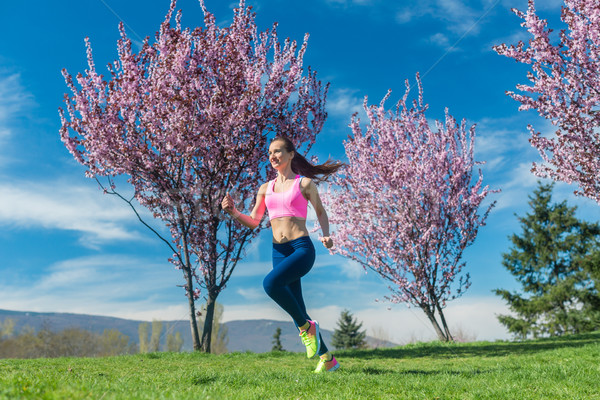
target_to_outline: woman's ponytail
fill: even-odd
[[[341,162],[328,159],[325,163],[316,165],[311,164],[306,158],[297,152],[293,143],[287,137],[277,136],[272,142],[279,140],[283,142],[287,152],[294,152],[294,157],[292,158],[291,165],[292,171],[303,176],[313,179],[317,183],[325,180],[331,175],[338,171],[345,164]]]

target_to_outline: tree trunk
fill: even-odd
[[[421,307],[422,309],[425,313],[432,324],[440,341],[446,342],[448,339],[445,335],[440,326],[436,318],[435,317],[434,311],[432,312],[429,308],[425,307]]]
[[[190,254],[186,234],[182,234],[182,256],[184,276],[186,283],[185,287],[188,300],[192,339],[194,351],[200,351],[201,349],[196,315],[194,293],[194,285],[191,262],[190,261]],[[182,233],[186,232],[186,226],[183,215],[184,215],[180,205],[177,206],[178,218],[178,222]]]
[[[440,316],[441,321],[445,332],[445,337],[446,337],[445,341],[454,341],[454,340],[448,327],[443,312],[442,308],[437,304],[436,303],[436,307]]]
[[[207,298],[206,309],[204,319],[204,323],[202,335],[202,342],[201,346],[204,353],[210,353],[214,312],[216,302],[217,294],[209,291]]]
[[[217,235],[220,222],[219,218],[213,216],[212,222],[209,227],[211,240],[209,240],[209,260],[208,274],[203,275],[207,291],[207,298],[202,335],[201,345],[203,352],[210,353],[211,351],[211,347],[213,324],[214,315],[216,300],[220,292],[220,288],[217,284],[217,267],[216,262],[218,258],[217,249]]]
[[[191,327],[191,331],[193,346],[194,351],[200,351],[201,349],[198,327],[196,317],[195,302],[193,294],[193,277],[191,272],[191,268],[185,266],[184,273],[186,281],[186,293],[188,298],[189,310],[189,314]]]

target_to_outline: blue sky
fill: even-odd
[[[171,252],[141,225],[124,203],[102,194],[62,145],[58,132],[60,123],[57,110],[67,89],[60,72],[65,67],[73,75],[86,69],[84,37],[89,36],[98,68],[115,59],[119,18],[125,21],[130,38],[153,36],[168,9],[169,1],[66,0],[59,2],[3,2],[0,14],[0,252],[0,309],[85,313],[148,320],[187,319],[187,306],[180,274],[166,261]],[[533,113],[517,112],[518,104],[503,93],[525,80],[525,67],[492,52],[492,45],[527,38],[518,18],[509,11],[511,7],[526,9],[526,0],[412,0],[397,2],[382,0],[249,0],[256,10],[259,29],[264,30],[277,20],[281,40],[287,37],[301,41],[305,32],[311,33],[304,63],[313,67],[322,81],[331,82],[327,105],[329,117],[311,153],[323,159],[329,156],[345,160],[342,141],[351,133],[348,124],[352,113],[361,110],[364,95],[375,104],[392,88],[390,107],[404,94],[404,81],[421,73],[430,120],[441,119],[446,106],[454,117],[477,124],[476,158],[488,162],[483,168],[485,183],[503,192],[489,197],[498,201],[475,243],[464,255],[474,284],[462,299],[449,303],[446,313],[449,325],[479,339],[500,339],[510,337],[494,316],[507,311],[505,305],[490,292],[495,288],[517,288],[514,279],[501,267],[501,254],[509,249],[508,235],[519,230],[516,216],[527,212],[527,196],[536,187],[536,179],[529,171],[531,162],[540,158],[527,142],[527,123],[532,123],[543,132],[552,132],[551,126]],[[302,281],[310,314],[326,328],[333,329],[342,309],[349,308],[371,333],[376,331],[398,342],[435,337],[421,310],[377,301],[387,294],[387,285],[372,272],[366,273],[356,264],[319,248],[315,269]],[[248,248],[247,254],[219,299],[225,306],[224,320],[266,318],[289,320],[262,291],[262,279],[270,268],[270,232],[265,230]],[[579,217],[596,221],[600,215],[597,204],[571,195],[573,187],[560,183],[555,189],[555,200],[566,200],[579,207]],[[184,26],[202,25],[202,12],[196,0],[179,0]],[[205,0],[221,25],[229,22],[235,2]],[[539,7],[542,14],[557,22],[561,1],[545,0]]]

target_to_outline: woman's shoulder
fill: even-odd
[[[309,197],[309,193],[314,190],[316,189],[316,185],[312,178],[306,177],[301,177],[299,185],[301,192],[307,195],[307,199]]]
[[[308,187],[312,184],[314,184],[314,182],[311,178],[303,176],[300,176],[300,183],[301,187]]]
[[[300,180],[300,187],[303,189],[315,189],[317,188],[317,184],[316,181],[311,178],[303,176]]]
[[[264,195],[267,191],[269,184],[272,181],[268,181],[264,183],[259,187],[258,193],[259,195],[262,194]]]

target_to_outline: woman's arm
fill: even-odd
[[[223,210],[232,216],[232,217],[243,225],[254,230],[259,225],[264,215],[265,207],[264,199],[266,193],[267,183],[264,183],[259,189],[254,207],[250,215],[243,214],[235,208],[234,200],[228,192],[222,202],[222,206]]]
[[[320,198],[316,184],[312,180],[308,178],[303,178],[308,180],[308,183],[303,191],[306,198],[310,201],[312,205],[315,210],[317,218],[321,227],[322,232],[322,236],[321,240],[323,244],[326,248],[330,248],[333,246],[333,242],[330,237],[328,216],[324,208]]]

